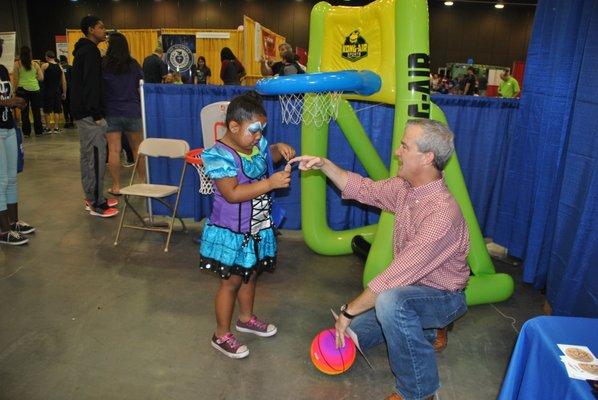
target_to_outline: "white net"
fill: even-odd
[[[206,174],[203,165],[194,163],[192,164],[198,172],[200,182],[199,193],[204,195],[208,195],[214,193],[213,182]],[[201,157],[198,154],[197,158]]]
[[[331,119],[336,119],[338,112],[338,104],[343,92],[323,92],[321,93],[301,93],[285,94],[279,95],[283,123],[290,124],[300,124],[303,122],[309,125],[314,125],[318,127],[328,124]]]

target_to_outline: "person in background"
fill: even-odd
[[[221,51],[221,63],[222,61],[220,76],[225,85],[241,85],[241,80],[246,74],[245,69],[241,63],[236,57],[230,48],[224,47]]]
[[[194,84],[207,84],[209,77],[211,77],[211,72],[210,68],[206,65],[206,61],[204,56],[198,56],[197,64],[194,68]]]
[[[285,76],[299,74],[304,74],[304,71],[296,60],[295,55],[291,52],[288,51],[282,54],[283,60],[283,66],[282,71],[280,75]]]
[[[463,79],[462,83],[461,84],[463,88],[462,94],[465,95],[474,95],[476,87],[476,78],[475,74],[474,69],[473,67],[469,67],[468,66],[466,75]]]
[[[23,108],[27,105],[23,98],[12,96],[12,86],[7,68],[0,63],[0,244],[7,245],[24,245],[29,241],[25,235],[35,232],[35,228],[20,220],[18,216],[17,164],[18,154],[15,124],[12,113],[12,108]],[[3,51],[3,39],[0,38],[0,58]]]
[[[112,185],[108,192],[116,196],[120,196],[120,158],[122,147],[122,138],[124,133],[132,149],[134,157],[137,157],[138,149],[142,139],[141,107],[139,83],[143,76],[141,67],[135,59],[131,57],[127,40],[123,34],[116,32],[109,35],[109,43],[106,54],[102,62],[103,99],[107,124],[106,135],[109,151],[108,155],[109,171],[112,178]],[[139,175],[145,183],[145,167],[140,162],[138,166]]]
[[[47,129],[49,133],[60,133],[59,122],[59,116],[61,112],[61,98],[63,101],[66,97],[67,85],[63,71],[56,61],[54,51],[47,51],[45,55],[46,61],[42,66],[42,70],[44,73],[43,107]],[[53,120],[54,128],[50,128]]]
[[[439,92],[441,81],[439,75],[436,73],[432,73],[430,77],[430,87],[431,93],[435,93]]]
[[[31,133],[31,123],[29,117],[30,108],[33,115],[35,135],[39,136],[43,135],[43,128],[41,114],[41,106],[42,101],[39,81],[43,81],[44,77],[42,70],[38,63],[32,61],[31,49],[24,45],[20,50],[20,57],[19,61],[15,63],[13,71],[13,80],[17,89],[17,96],[23,98],[27,103],[21,114],[22,126],[23,134],[28,137]]]
[[[172,76],[173,76],[173,83],[176,84],[184,84],[183,80],[182,82],[182,77],[180,73],[179,72],[175,72]]]
[[[164,78],[164,84],[173,84],[174,82],[174,78],[172,73],[167,73],[165,77]]]
[[[81,180],[85,195],[85,207],[90,211],[90,215],[105,218],[116,216],[119,212],[115,207],[119,202],[115,199],[106,199],[103,194],[103,185],[107,153],[106,132],[107,125],[102,108],[102,60],[97,44],[106,40],[106,30],[102,21],[96,16],[88,15],[81,20],[81,30],[85,36],[78,41],[73,52],[74,60],[72,71],[72,96],[71,101],[72,111],[79,132],[80,148]]]
[[[157,46],[152,54],[148,56],[144,59],[143,68],[144,82],[149,83],[162,83],[168,73],[167,64],[162,60],[163,54],[163,50],[161,46]]]
[[[517,98],[520,93],[520,89],[519,84],[517,80],[511,76],[509,71],[504,71],[501,75],[501,80],[498,91],[500,97],[507,98]]]
[[[278,46],[278,50],[279,54],[283,60],[274,63],[266,57],[262,57],[260,61],[260,69],[263,76],[283,75],[284,69],[284,61],[283,54],[287,52],[291,52],[293,54],[294,60],[297,64],[305,73],[306,67],[299,63],[296,56],[293,52],[291,45],[287,43],[283,43]]]
[[[73,121],[74,121],[71,113],[70,104],[70,97],[71,75],[71,71],[72,67],[68,64],[67,57],[62,54],[59,58],[61,67],[66,81],[66,92],[62,98],[62,106],[65,123],[63,128],[69,129],[75,127]]]
[[[478,80],[478,84],[479,96],[486,96],[486,94],[488,82],[486,75],[482,74],[479,78]]]

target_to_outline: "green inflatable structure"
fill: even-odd
[[[360,161],[371,178],[375,181],[397,175],[399,161],[391,155],[390,167],[385,165],[375,149],[347,99],[356,99],[395,105],[392,139],[392,152],[399,146],[406,121],[415,118],[430,118],[446,124],[444,113],[430,100],[429,73],[428,10],[426,0],[379,0],[363,7],[334,7],[325,2],[316,3],[311,14],[307,74],[347,70],[369,70],[381,77],[381,89],[370,96],[346,95],[339,101],[336,121]],[[319,171],[308,171],[301,174],[302,229],[306,243],[316,253],[332,256],[352,253],[351,242],[356,235],[361,235],[372,244],[365,267],[363,279],[364,285],[386,268],[392,259],[392,242],[394,214],[382,211],[378,224],[342,231],[334,231],[327,225],[326,204],[326,177]],[[514,282],[508,274],[496,273],[488,252],[467,191],[456,153],[445,167],[445,181],[460,206],[469,228],[471,244],[468,262],[472,272],[466,291],[466,298],[469,305],[499,302],[508,299],[514,290]],[[301,154],[328,156],[328,124],[319,125],[302,123]]]

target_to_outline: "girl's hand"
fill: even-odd
[[[289,164],[299,162],[299,169],[306,171],[313,169],[317,169],[315,170],[321,169],[324,165],[325,160],[324,158],[307,155],[296,157],[288,161]]]
[[[287,164],[283,171],[276,172],[271,176],[268,179],[271,189],[288,188],[290,185],[291,178],[290,175],[291,169],[291,165]]]
[[[275,144],[278,151],[285,160],[288,161],[294,157],[295,157],[296,153],[293,147],[285,143],[280,142],[280,143]]]

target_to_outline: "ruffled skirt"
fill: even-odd
[[[222,279],[227,279],[232,275],[238,275],[242,277],[244,282],[248,282],[253,273],[260,273],[264,271],[273,272],[276,266],[276,254],[277,248],[275,234],[272,228],[263,229],[256,234],[252,235],[234,232],[226,228],[211,224],[208,219],[204,227],[200,247],[200,259],[199,268],[216,272]]]

